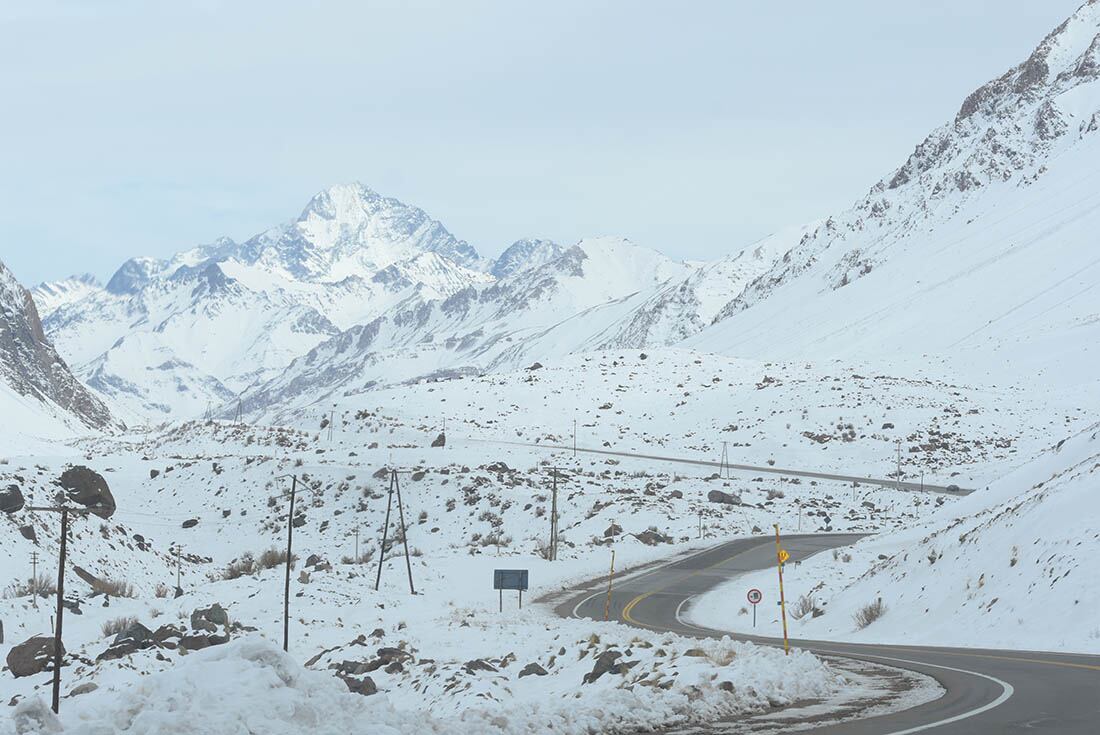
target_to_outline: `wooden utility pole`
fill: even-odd
[[[353,559],[356,564],[359,560],[359,528],[357,525],[354,530],[354,555]]]
[[[375,591],[379,589],[382,570],[384,562],[393,497],[396,490],[401,536],[405,554],[410,593],[416,595],[411,572],[411,562],[409,558],[407,539],[407,533],[403,513],[403,507],[397,469],[391,469],[386,515],[383,529],[376,580]]]
[[[288,651],[289,637],[289,604],[290,580],[292,557],[292,545],[294,513],[297,479],[296,475],[289,475],[292,479],[288,517],[288,526],[287,549],[285,565],[283,646],[284,652]]]
[[[57,590],[56,623],[54,629],[54,665],[52,695],[52,708],[55,714],[59,712],[60,684],[62,661],[62,643],[64,599],[64,576],[67,544],[69,513],[88,514],[92,509],[82,508],[70,508],[66,506],[36,506],[25,508],[28,512],[60,512],[61,528]]]
[[[720,466],[720,476],[729,479],[730,475],[730,471],[728,457],[728,441],[722,441],[723,445]]]
[[[902,482],[901,461],[901,440],[897,439],[897,472],[896,476],[897,480],[896,487],[899,491],[902,489],[901,480]]]
[[[176,589],[175,593],[176,597],[182,596],[181,577],[181,545],[177,542],[175,546],[175,550],[177,571]]]
[[[37,552],[32,550],[32,575],[31,580],[32,602],[33,607],[37,609],[37,598],[38,594],[37,589]]]
[[[553,561],[557,561],[559,526],[558,497],[557,481],[561,467],[550,467],[552,479],[552,505],[550,517],[550,537],[549,560]]]
[[[577,449],[577,421],[574,417],[573,424],[573,456],[576,457]]]

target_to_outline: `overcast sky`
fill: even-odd
[[[39,0],[0,5],[0,256],[26,284],[86,271],[104,278],[133,254],[163,256],[222,235],[240,239],[296,216],[316,190],[353,179],[423,209],[489,257],[523,236],[548,237],[568,244],[586,235],[619,234],[679,258],[710,259],[732,252],[777,229],[827,215],[850,204],[903,159],[932,128],[952,118],[967,93],[1025,58],[1040,39],[1078,6],[1081,0],[739,1],[374,2]]]

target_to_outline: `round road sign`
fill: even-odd
[[[749,590],[747,594],[747,598],[750,603],[754,605],[758,604],[762,599],[762,594],[760,590],[754,588]]]

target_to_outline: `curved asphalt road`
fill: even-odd
[[[939,699],[901,712],[805,730],[820,735],[898,735],[928,731],[941,735],[998,735],[1016,733],[1057,733],[1061,735],[1100,735],[1100,656],[1020,651],[853,644],[792,639],[792,646],[823,654],[866,660],[921,672],[938,680],[947,693]],[[619,583],[612,593],[611,618],[641,627],[693,636],[719,636],[728,634],[682,622],[678,614],[690,599],[741,573],[775,565],[775,538],[761,537],[731,541]],[[783,544],[796,562],[820,551],[852,543],[859,535],[785,536]],[[560,615],[603,619],[606,592],[592,589],[558,606]],[[782,645],[781,638],[734,636],[762,644]],[[731,608],[743,605],[740,599],[731,602]]]

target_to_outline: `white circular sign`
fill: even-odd
[[[755,605],[762,601],[762,592],[758,589],[753,588],[748,591],[747,596],[748,601],[752,604]]]

